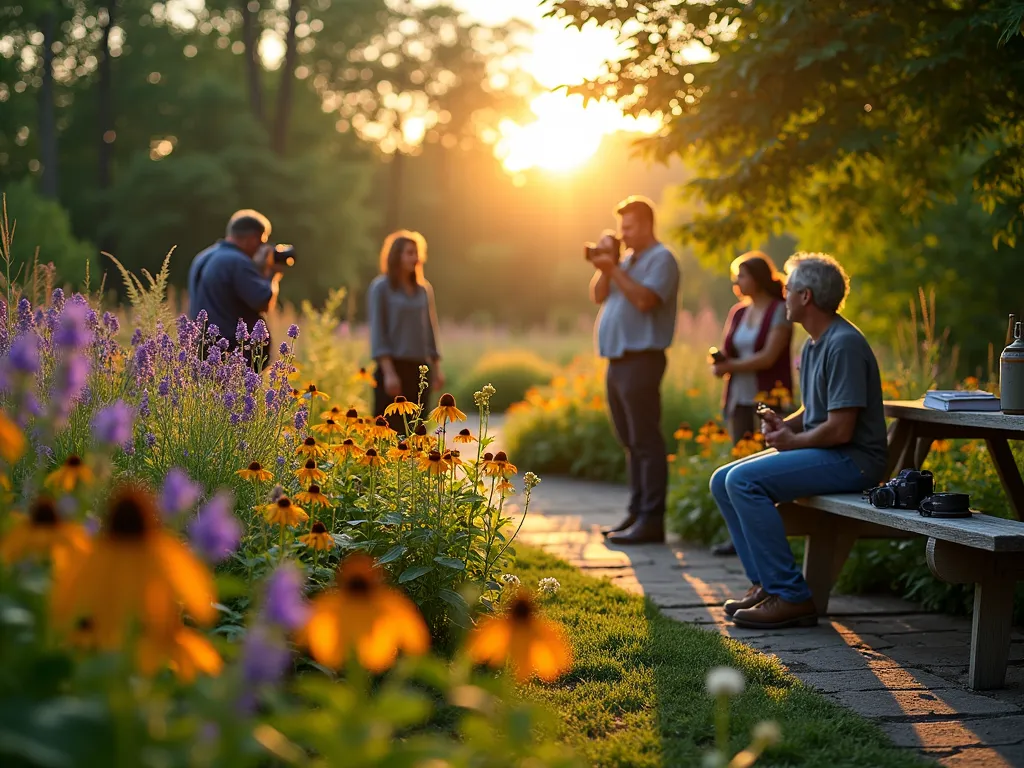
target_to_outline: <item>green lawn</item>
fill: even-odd
[[[559,736],[574,747],[588,766],[700,766],[705,752],[713,743],[712,701],[703,688],[708,669],[724,664],[739,668],[747,678],[747,690],[732,703],[732,752],[747,746],[751,730],[760,720],[773,719],[781,725],[783,743],[770,749],[756,765],[875,767],[935,765],[893,746],[875,725],[833,704],[786,673],[778,663],[739,643],[663,617],[654,605],[605,581],[586,576],[566,563],[531,547],[521,547],[515,572],[526,586],[535,587],[540,578],[553,575],[562,584],[558,595],[545,601],[545,613],[568,629],[574,648],[575,668],[554,686],[528,685],[522,690],[528,698],[545,702],[562,716]]]

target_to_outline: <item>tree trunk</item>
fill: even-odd
[[[258,16],[260,8],[259,0],[243,1],[241,7],[243,23],[243,39],[246,51],[247,83],[248,87],[250,107],[253,115],[258,122],[262,123],[264,119],[261,75],[262,69],[258,51],[259,39],[259,23]]]
[[[401,225],[405,163],[406,157],[400,150],[396,150],[391,159],[390,168],[390,178],[388,202],[385,220],[386,235],[399,229]]]
[[[112,70],[112,59],[110,51],[110,34],[115,22],[117,0],[106,0],[106,4],[100,9],[106,14],[105,24],[101,16],[101,23],[104,23],[100,51],[98,93],[98,175],[97,179],[100,198],[98,221],[101,248],[108,251],[114,250],[110,235],[104,233],[109,215],[109,190],[112,183],[112,172],[114,148],[113,143],[115,139]]]
[[[53,67],[54,54],[53,49],[57,18],[57,11],[54,6],[60,0],[54,0],[54,4],[45,12],[42,21],[42,30],[44,35],[41,78],[42,84],[39,93],[38,115],[40,142],[40,154],[42,167],[41,190],[44,197],[54,199],[58,198],[58,145],[55,114]]]
[[[286,48],[281,73],[272,143],[272,148],[277,155],[284,155],[287,147],[288,128],[291,106],[295,66],[297,55],[297,41],[296,30],[299,7],[299,0],[289,0],[288,27],[286,38]]]

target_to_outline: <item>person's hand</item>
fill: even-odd
[[[253,261],[264,277],[270,278],[274,275],[280,275],[280,271],[275,273],[272,255],[273,250],[269,243],[263,243],[259,248],[253,257]]]
[[[431,388],[436,392],[443,388],[446,382],[446,379],[439,367],[435,366],[431,372]]]
[[[772,408],[765,407],[758,410],[757,414],[761,419],[764,425],[764,431],[766,435],[770,432],[775,432],[785,427],[784,421]]]
[[[392,397],[396,397],[402,393],[402,386],[401,381],[397,374],[392,372],[385,372],[383,381],[385,393]]]
[[[606,274],[612,270],[618,265],[618,261],[611,254],[601,253],[596,255],[590,260],[592,265],[597,269]]]
[[[727,374],[732,373],[732,366],[731,362],[727,360],[716,362],[712,365],[712,370],[715,376],[720,378]]]
[[[765,437],[766,445],[780,451],[792,450],[795,447],[796,435],[787,425],[783,424],[777,429],[766,432]]]

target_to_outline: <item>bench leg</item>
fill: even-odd
[[[813,599],[819,615],[826,615],[831,590],[857,538],[856,533],[848,530],[836,519],[822,521],[806,539],[803,568],[804,577],[810,587]]]
[[[970,658],[969,685],[973,690],[985,690],[1003,687],[1009,655],[1015,581],[1011,579],[993,579],[975,585],[975,591]]]

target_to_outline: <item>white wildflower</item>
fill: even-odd
[[[500,581],[506,585],[514,587],[520,586],[520,580],[518,576],[511,574],[506,573],[500,576]]]
[[[534,472],[526,472],[524,476],[524,486],[526,491],[529,492],[541,482],[541,480]]]
[[[538,584],[538,589],[541,593],[548,594],[555,594],[560,588],[560,583],[556,578],[550,577],[545,577],[540,580]]]
[[[743,692],[745,684],[744,675],[738,670],[731,667],[720,666],[710,669],[706,679],[706,686],[709,693],[713,696],[723,695],[728,696],[736,696]]]
[[[755,742],[765,747],[777,744],[781,741],[782,736],[780,726],[774,721],[762,721],[755,726],[753,730],[753,738]]]
[[[423,376],[427,375],[429,371],[429,367],[426,365],[420,365],[418,369],[419,374]]]

